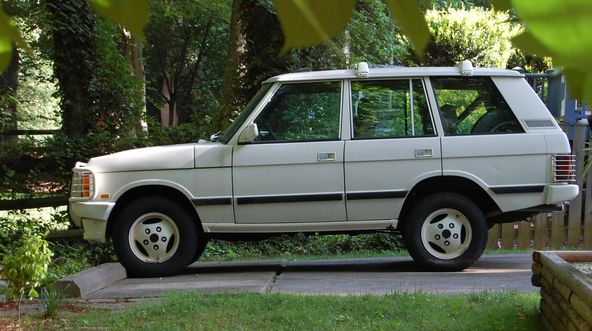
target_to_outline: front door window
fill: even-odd
[[[257,124],[260,134],[256,142],[293,142],[335,140],[339,140],[339,126],[341,89],[341,82],[321,82],[317,83],[286,84],[279,87],[271,100],[254,122]]]

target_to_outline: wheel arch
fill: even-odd
[[[164,185],[144,185],[134,187],[126,191],[126,192],[119,196],[107,222],[106,236],[111,237],[115,220],[124,207],[129,203],[141,197],[150,196],[156,196],[169,198],[181,204],[190,214],[195,221],[199,231],[203,233],[203,228],[197,211],[188,197],[180,191],[172,187]]]
[[[407,216],[415,204],[424,197],[430,194],[445,191],[460,194],[472,200],[482,211],[486,219],[492,217],[501,213],[500,208],[490,195],[479,185],[472,180],[464,177],[456,176],[439,176],[427,178],[417,183],[407,195],[405,201],[399,214],[399,221],[400,227],[403,227]]]

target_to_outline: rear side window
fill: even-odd
[[[351,87],[352,94],[353,128],[354,139],[389,138],[427,136],[435,136],[433,126],[422,81],[417,79],[412,80],[406,79],[399,80],[353,81]]]
[[[463,135],[503,134],[512,133],[523,133],[524,130],[490,77],[432,77],[431,80],[437,100],[440,115],[446,136]]]

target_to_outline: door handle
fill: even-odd
[[[431,158],[433,155],[433,150],[430,148],[422,148],[420,149],[416,149],[415,152],[415,157],[418,158]]]
[[[335,161],[336,159],[336,153],[332,152],[321,152],[317,154],[317,158],[319,162],[328,162]]]

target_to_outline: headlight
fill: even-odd
[[[70,197],[75,198],[79,198],[83,200],[87,200],[94,196],[95,186],[95,181],[94,176],[91,171],[86,171],[74,170],[70,193]]]

